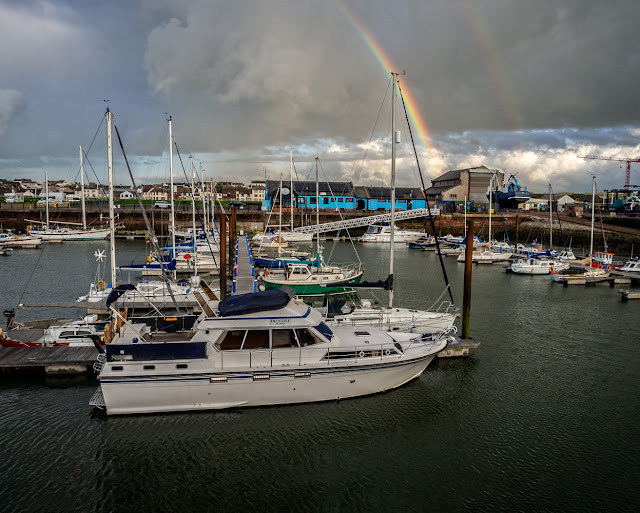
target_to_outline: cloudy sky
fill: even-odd
[[[168,115],[173,117],[174,137],[184,158],[191,153],[213,179],[250,181],[267,175],[274,179],[289,172],[289,148],[293,148],[298,176],[307,178],[318,155],[326,178],[376,185],[389,182],[389,68],[401,73],[400,84],[410,107],[420,166],[427,180],[450,169],[484,165],[514,174],[533,191],[545,191],[550,181],[555,191],[589,191],[592,173],[597,175],[599,189],[623,187],[625,163],[577,159],[577,153],[627,158],[640,157],[640,35],[640,4],[635,0],[311,0],[58,0],[52,1],[0,0],[0,177],[42,178],[46,168],[53,178],[77,179],[79,143],[89,149],[90,175],[106,182],[103,114],[108,104],[114,115],[137,180],[147,183],[162,180],[168,173]],[[398,128],[403,132],[397,169],[399,184],[420,185],[403,112],[399,112]],[[632,164],[631,183],[640,185],[640,165]],[[116,181],[129,183],[119,157]]]

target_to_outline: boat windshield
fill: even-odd
[[[320,324],[314,327],[317,331],[321,333],[324,337],[331,341],[333,334],[332,330],[323,322],[320,323]]]

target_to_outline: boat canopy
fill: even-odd
[[[279,310],[287,306],[293,295],[293,291],[287,287],[288,290],[269,290],[251,293],[229,296],[222,300],[219,304],[218,309],[222,317],[226,317],[253,313],[265,311]]]
[[[124,284],[116,287],[112,290],[107,298],[106,303],[107,308],[114,302],[118,300],[126,291],[131,290],[135,290],[135,286],[131,284]]]

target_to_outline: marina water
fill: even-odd
[[[93,376],[47,377],[35,375],[0,375],[0,511],[91,511],[106,512],[119,511],[314,511],[636,511],[640,501],[640,399],[640,302],[622,303],[616,290],[605,285],[565,287],[552,283],[550,277],[508,275],[501,265],[473,267],[471,335],[482,343],[468,359],[436,359],[419,378],[401,388],[382,394],[337,402],[206,412],[107,417],[87,404],[98,383]],[[106,243],[78,242],[14,252],[0,261],[0,306],[5,310],[21,303],[72,302],[87,291],[95,272],[94,250],[106,248]],[[397,244],[394,305],[424,309],[440,297],[444,284],[437,256]],[[386,277],[389,256],[387,246],[356,245],[370,280]],[[355,260],[350,242],[325,242],[325,255],[337,263]],[[445,261],[457,305],[462,303],[463,265],[448,257]],[[144,243],[127,241],[118,245],[119,265],[144,258]],[[19,320],[77,314],[77,310],[21,310]],[[374,293],[383,301],[385,292]]]

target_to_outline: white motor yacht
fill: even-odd
[[[620,271],[634,273],[640,273],[640,261],[636,258],[630,258],[620,269]]]
[[[485,249],[485,250],[476,251],[474,250],[472,254],[472,263],[489,263],[505,261],[509,260],[514,253],[508,252],[497,252]],[[459,255],[457,259],[458,262],[465,262],[466,258],[466,254],[464,250],[461,250]]]
[[[293,298],[291,291],[274,290],[228,297],[220,303],[214,316],[202,317],[191,332],[147,334],[144,325],[124,324],[96,363],[101,385],[89,404],[105,407],[108,414],[147,413],[287,404],[343,399],[381,392],[398,387],[419,376],[447,343],[447,337],[381,331],[372,327],[330,327],[325,324],[320,312]]]
[[[512,272],[518,274],[541,275],[548,275],[555,271],[570,269],[570,264],[556,260],[529,258],[527,259],[520,259],[512,264],[510,268]]]

